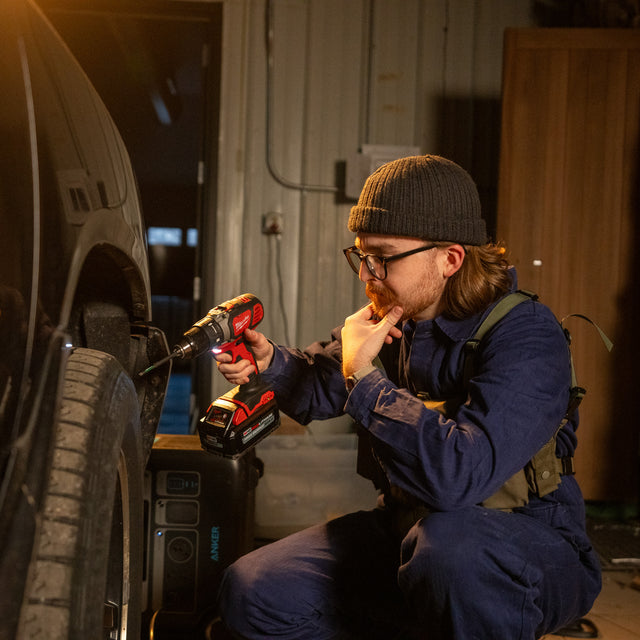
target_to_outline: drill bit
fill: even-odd
[[[143,377],[155,369],[161,366],[170,360],[176,357],[180,356],[180,352],[176,350],[167,356],[158,361],[154,363],[144,370],[138,373],[138,377]]]

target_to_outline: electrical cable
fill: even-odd
[[[278,291],[279,305],[283,320],[285,343],[291,346],[291,342],[289,334],[288,321],[284,299],[284,285],[281,267],[281,234],[274,234],[276,241],[276,271],[278,286]]]
[[[267,169],[275,181],[286,188],[304,191],[333,192],[338,192],[339,188],[335,186],[323,185],[313,185],[293,182],[284,177],[275,169],[272,157],[272,150],[271,113],[273,73],[273,0],[268,0],[266,8],[267,13],[266,18],[266,59],[267,65],[266,88],[266,147],[265,149]]]

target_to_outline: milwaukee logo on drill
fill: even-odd
[[[247,310],[246,312],[233,319],[234,335],[239,336],[243,333],[245,329],[249,327],[251,318],[251,311]]]

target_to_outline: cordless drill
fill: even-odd
[[[234,362],[244,359],[251,361],[257,372],[250,375],[249,382],[235,387],[211,403],[204,417],[200,420],[198,428],[202,449],[229,458],[237,458],[277,428],[280,420],[274,393],[261,379],[253,352],[243,338],[244,330],[255,328],[264,317],[263,305],[254,294],[243,294],[216,306],[184,333],[183,338],[175,345],[171,354],[140,373],[142,376],[173,358],[193,359],[209,351],[215,353],[231,353]]]

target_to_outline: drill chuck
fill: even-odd
[[[258,298],[252,294],[244,294],[210,309],[207,315],[194,324],[188,331],[184,333],[183,337],[175,346],[173,350],[179,352],[181,358],[195,358],[206,352],[219,347],[223,348],[242,339],[243,332],[249,328],[253,329],[263,319],[264,315],[262,304]]]
[[[224,341],[224,336],[218,325],[214,321],[207,324],[196,325],[184,333],[183,337],[174,347],[174,352],[178,352],[180,357],[184,359],[190,359],[195,358]]]

